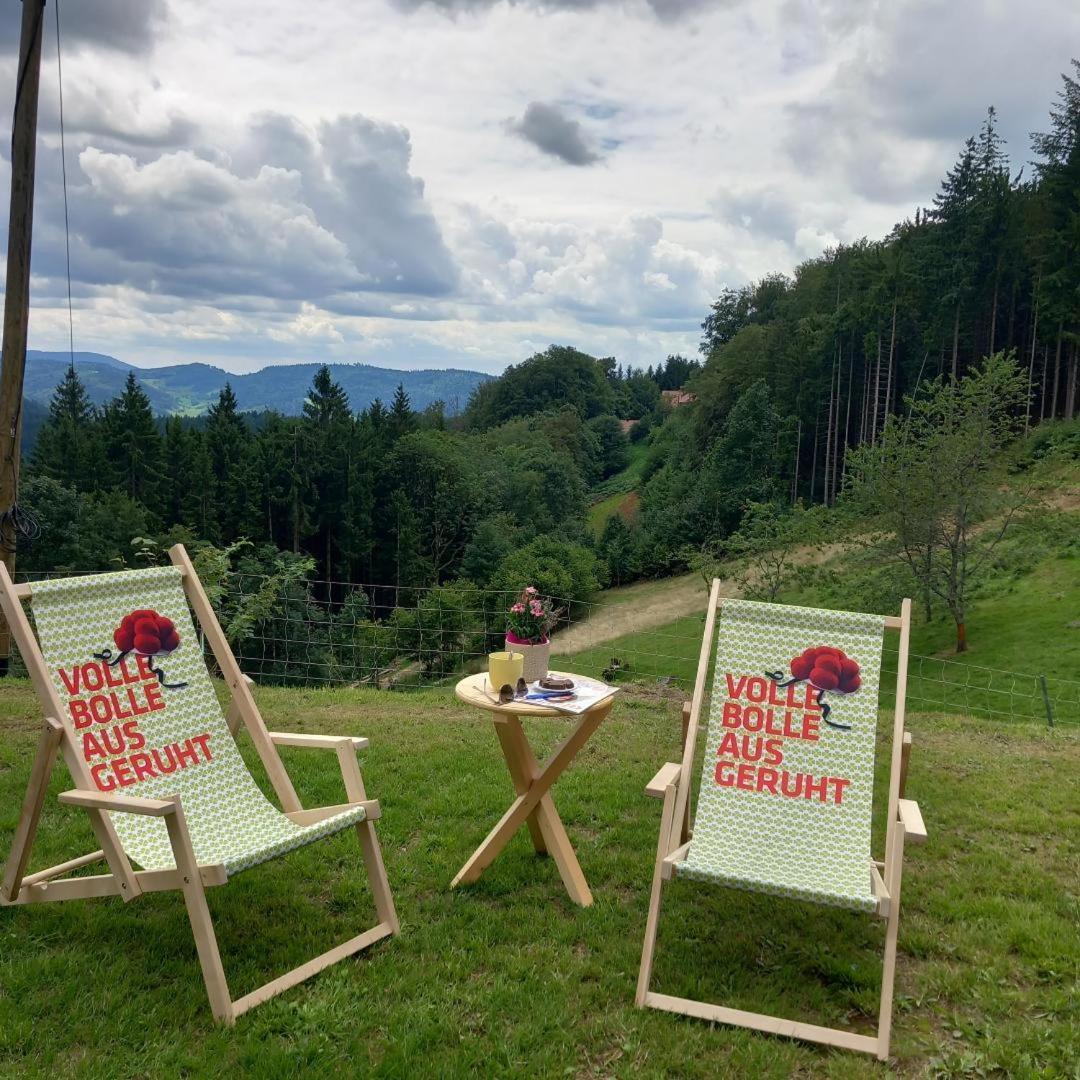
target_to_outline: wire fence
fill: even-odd
[[[258,682],[288,686],[353,686],[402,691],[452,684],[463,675],[485,669],[488,653],[504,647],[505,613],[511,594],[464,584],[422,588],[362,584],[234,572],[205,584],[243,670]],[[552,638],[552,667],[653,691],[659,696],[688,695],[692,687],[700,652],[704,613],[676,616],[658,626],[643,625],[636,607],[551,598],[559,614]],[[1022,673],[974,665],[961,660],[913,655],[909,659],[907,698],[909,711],[1068,725],[1080,724],[1080,682],[1062,677],[1056,672]],[[883,661],[881,707],[894,706],[897,637],[888,633]],[[47,575],[21,575],[26,581]]]

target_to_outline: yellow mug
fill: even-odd
[[[524,655],[519,652],[500,651],[489,654],[489,677],[492,690],[497,694],[503,685],[515,687],[518,680],[523,675]]]

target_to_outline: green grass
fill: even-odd
[[[617,492],[606,497],[589,508],[587,515],[590,528],[597,537],[601,535],[608,520],[619,511],[621,506],[628,498],[629,492]]]
[[[569,656],[554,655],[551,662],[553,667],[560,670],[565,668],[597,677],[617,658],[624,668],[623,681],[653,682],[660,677],[672,676],[674,682],[683,689],[691,688],[695,677],[704,626],[704,612],[699,616],[685,616],[653,629],[627,634]],[[706,605],[707,595],[702,592],[702,608]]]
[[[1080,551],[1074,539],[1080,532],[1080,514],[1060,512],[1037,527],[1015,530],[996,550],[994,564],[983,577],[967,612],[968,650],[955,654],[955,624],[939,602],[927,622],[919,604],[915,604],[911,650],[929,660],[914,663],[910,670],[910,692],[925,703],[953,712],[963,712],[965,707],[1045,717],[1040,687],[1035,678],[1019,678],[1015,675],[1045,676],[1058,720],[1080,724]],[[883,598],[893,586],[894,578],[887,570],[878,571],[878,582],[864,572],[860,581],[846,575],[834,564],[808,576],[808,584],[783,595],[784,601],[836,607],[855,606],[851,590]],[[902,590],[910,596],[910,584],[901,581]]]
[[[598,593],[593,601],[593,606],[599,610],[613,605],[638,604],[651,601],[663,596],[669,591],[674,583],[682,584],[688,581],[692,582],[693,586],[701,591],[703,609],[707,598],[707,587],[699,574],[689,574],[672,578],[644,579],[628,584],[605,589]]]
[[[601,533],[608,519],[617,512],[626,498],[640,486],[641,476],[648,454],[648,448],[645,442],[630,443],[628,450],[628,463],[626,467],[597,486],[591,493],[592,503],[588,512],[588,520],[591,528],[598,537]]]
[[[879,1076],[887,1071],[871,1059],[633,1008],[633,995],[661,807],[641,792],[658,765],[678,754],[677,706],[627,694],[553,792],[597,901],[584,911],[569,903],[551,860],[536,858],[523,831],[475,885],[451,892],[447,884],[513,796],[489,720],[439,690],[413,694],[259,689],[257,695],[271,728],[368,735],[372,747],[361,755],[369,791],[384,806],[379,828],[403,934],[333,968],[222,1029],[210,1017],[182,904],[174,893],[0,911],[0,1074],[50,1077],[287,1076]],[[1076,897],[1080,828],[1075,792],[1080,740],[1075,733],[915,715],[910,794],[920,801],[930,832],[929,845],[910,849],[905,874],[891,1071],[901,1075],[1065,1076],[1074,1074],[1080,1031],[1075,983],[1080,952]],[[883,929],[876,919],[677,881],[665,900],[654,988],[865,1031],[874,1013]],[[244,873],[209,895],[234,996],[241,994],[374,921],[354,836],[341,836]],[[33,754],[40,714],[25,682],[0,684],[0,851],[9,845]],[[81,816],[48,799],[35,867],[96,847]],[[286,749],[284,757],[308,806],[341,798],[333,755]],[[567,730],[563,720],[536,720],[529,725],[541,753]],[[57,774],[53,794],[69,782]]]

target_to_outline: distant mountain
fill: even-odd
[[[235,375],[204,363],[181,364],[149,369],[139,368],[102,353],[76,352],[75,367],[93,402],[101,404],[117,396],[132,369],[159,414],[199,415],[209,407],[227,381],[232,385],[242,411],[275,410],[287,415],[299,413],[319,364],[275,365],[247,374]],[[450,414],[463,410],[474,388],[492,377],[483,373],[456,369],[398,370],[359,364],[329,364],[332,376],[347,392],[353,409],[359,411],[378,398],[388,405],[399,383],[403,384],[414,408],[419,410],[441,399]],[[47,405],[56,385],[61,381],[71,359],[68,353],[28,350],[24,392],[27,400]]]

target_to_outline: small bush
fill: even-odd
[[[567,616],[574,619],[584,612],[586,603],[602,585],[603,570],[594,552],[585,546],[548,537],[541,537],[508,555],[493,576],[490,586],[501,594],[496,600],[504,609],[525,586],[534,585],[542,595],[568,604]]]

